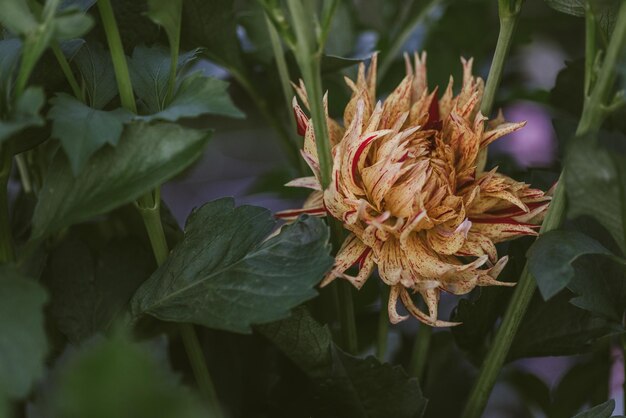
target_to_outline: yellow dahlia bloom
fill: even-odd
[[[441,290],[458,295],[469,293],[475,286],[513,285],[496,279],[507,261],[507,256],[499,258],[494,244],[523,235],[535,235],[537,226],[546,212],[550,196],[495,171],[476,173],[478,152],[500,137],[523,127],[525,123],[506,123],[501,115],[487,124],[479,109],[484,84],[483,80],[472,75],[472,60],[463,60],[463,82],[459,94],[454,96],[452,76],[442,97],[438,99],[437,88],[429,93],[426,75],[426,53],[414,56],[414,64],[406,57],[407,75],[393,92],[383,101],[376,102],[376,55],[372,59],[368,71],[360,64],[356,82],[345,78],[353,93],[344,113],[344,128],[327,116],[332,147],[332,184],[322,192],[313,124],[294,98],[293,106],[300,134],[304,136],[303,156],[315,175],[293,180],[288,185],[314,189],[302,209],[279,212],[277,216],[290,220],[303,213],[321,216],[328,214],[341,221],[350,233],[337,254],[335,265],[322,282],[322,287],[338,277],[348,280],[359,289],[377,266],[381,278],[390,288],[388,310],[391,323],[396,323],[409,318],[396,312],[399,298],[408,312],[424,323],[434,326],[450,326],[458,324],[436,319]],[[419,293],[428,307],[428,312],[420,311],[411,298],[412,293]],[[301,81],[295,88],[304,105],[308,107],[306,92]],[[360,269],[355,277],[345,273],[354,264]]]

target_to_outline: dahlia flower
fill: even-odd
[[[498,256],[495,244],[524,235],[536,235],[536,230],[546,211],[550,198],[547,194],[497,172],[497,168],[483,173],[477,173],[477,158],[481,150],[497,139],[524,126],[526,122],[506,123],[501,114],[489,123],[479,110],[484,85],[483,80],[472,75],[472,60],[463,60],[463,81],[459,94],[453,95],[453,77],[440,99],[437,90],[428,91],[426,72],[426,54],[415,54],[413,65],[405,55],[407,75],[385,100],[376,102],[376,55],[366,72],[364,63],[359,65],[357,81],[345,79],[353,94],[343,113],[343,127],[327,115],[332,152],[332,183],[322,191],[313,124],[294,98],[293,107],[300,135],[304,136],[302,155],[312,170],[314,176],[295,179],[288,186],[305,187],[313,190],[301,209],[278,212],[277,217],[291,220],[304,213],[319,216],[329,215],[339,220],[350,233],[338,252],[334,266],[322,281],[322,287],[338,277],[349,280],[357,289],[361,287],[376,267],[383,282],[390,286],[388,312],[391,323],[396,323],[409,318],[397,312],[397,303],[400,299],[408,312],[422,322],[432,326],[453,326],[459,323],[438,320],[437,315],[441,290],[457,295],[466,294],[477,286],[509,286],[515,284],[496,280],[509,258]],[[295,90],[307,109],[309,103],[301,80]],[[411,297],[419,292],[429,312],[419,309]],[[359,267],[356,276],[347,275],[346,271],[353,266]]]

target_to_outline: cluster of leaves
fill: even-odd
[[[290,132],[268,23],[260,3],[229,0],[112,0],[135,100],[130,109],[125,102],[102,11],[95,0],[6,1],[0,11],[5,37],[0,42],[0,156],[16,154],[23,188],[15,204],[12,232],[18,250],[17,261],[0,267],[0,417],[8,416],[9,406],[23,408],[29,417],[64,417],[211,416],[215,412],[192,391],[193,379],[175,323],[197,325],[202,353],[217,385],[217,394],[228,416],[411,417],[458,416],[467,393],[474,366],[482,360],[512,291],[490,287],[459,303],[452,316],[464,323],[451,333],[434,333],[424,376],[419,380],[403,371],[412,350],[412,334],[395,328],[393,336],[401,341],[386,359],[350,356],[332,341],[337,325],[326,301],[332,299],[332,289],[317,292],[316,285],[332,264],[327,226],[318,218],[303,218],[273,234],[277,225],[268,209],[236,205],[230,197],[212,201],[193,211],[181,232],[162,203],[161,219],[172,253],[157,267],[136,202],[148,193],[158,199],[158,187],[190,167],[203,153],[219,117],[240,118],[245,115],[231,101],[227,82],[202,72],[207,59],[225,69],[236,84],[230,91],[247,113],[257,113],[283,137],[288,163],[260,179],[251,190],[276,191],[299,169],[295,132]],[[570,417],[589,404],[600,405],[578,416],[610,417],[614,406],[595,382],[609,380],[609,337],[621,331],[626,295],[623,283],[625,214],[624,131],[617,116],[609,124],[612,129],[593,138],[569,140],[565,159],[569,222],[565,230],[547,234],[530,247],[530,266],[542,293],[534,299],[515,340],[508,360],[537,356],[594,353],[568,372],[556,388],[549,388],[535,375],[512,372],[505,379],[530,405],[556,417]],[[364,33],[376,33],[375,48],[381,52],[383,93],[397,83],[404,69],[397,53],[420,22],[422,46],[428,50],[432,84],[446,84],[450,73],[460,74],[459,55],[474,56],[480,71],[488,64],[498,34],[495,2],[476,0],[466,2],[358,0],[337,2],[322,62],[323,83],[332,91],[330,114],[339,116],[350,94],[342,79],[367,49],[358,47]],[[355,298],[361,353],[376,344],[381,290],[372,279]],[[568,66],[551,95],[505,89],[499,102],[531,97],[577,117],[572,98],[559,97],[583,80]],[[529,26],[560,32],[563,26],[580,24],[551,13],[549,25],[537,18],[522,20],[514,50],[527,39]],[[502,249],[511,259],[503,277],[519,278],[531,240],[519,240]],[[597,0],[602,32],[609,35],[615,2]],[[582,2],[549,1],[554,8],[580,17]],[[298,77],[296,60],[288,50],[284,54],[291,80]],[[459,28],[478,24],[490,30],[459,33]]]

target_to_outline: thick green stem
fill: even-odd
[[[75,97],[80,101],[84,101],[82,91],[77,81],[65,56],[61,50],[57,42],[56,41],[52,43],[52,50],[70,86]]]
[[[13,246],[9,212],[8,190],[7,190],[12,164],[12,154],[5,148],[0,147],[0,264],[14,261],[15,255]]]
[[[277,31],[268,16],[266,14],[266,24],[270,38],[272,48],[281,84],[281,88],[285,102],[286,109],[291,109],[291,101],[293,96],[293,92],[290,83],[290,78],[288,69],[284,54],[283,48]],[[293,117],[289,117],[289,125],[292,133],[297,131],[297,127],[295,119]]]
[[[486,83],[481,103],[481,113],[487,117],[491,115],[495,99],[496,92],[500,83],[506,59],[508,55],[517,23],[521,4],[519,1],[514,5],[509,4],[509,0],[499,0],[500,28],[498,38],[494,55]],[[479,173],[484,170],[487,160],[487,148],[483,148],[480,152],[477,159],[477,172]]]
[[[381,362],[384,361],[386,355],[388,342],[389,319],[388,312],[389,287],[384,283],[381,287],[380,296],[380,301],[381,305],[379,314],[378,323],[377,338],[376,355]]]
[[[313,27],[312,17],[306,13],[303,3],[298,0],[288,0],[288,4],[291,14],[296,35],[296,48],[294,52],[301,71],[306,88],[314,129],[321,175],[322,188],[326,189],[330,183],[331,179],[332,162],[329,135],[323,101],[320,59],[321,55],[316,52],[316,39]]]
[[[592,80],[593,70],[596,54],[596,20],[590,4],[586,1],[585,8],[585,61],[584,84],[584,96],[587,97],[590,92]]]
[[[349,282],[342,280],[336,283],[339,295],[339,316],[343,338],[343,347],[349,354],[358,354],[358,341],[352,294],[352,286]]]
[[[315,33],[313,17],[306,9],[307,5],[299,0],[288,0],[288,4],[296,37],[296,42],[294,52],[305,84],[315,135],[321,178],[322,189],[327,189],[331,181],[332,161],[329,134],[323,100],[321,72],[321,54]],[[358,349],[356,325],[351,290],[348,283],[338,283],[339,303],[339,316],[344,343],[344,347],[351,353],[356,353]],[[329,219],[333,240],[340,243],[343,233],[341,227],[333,218]],[[335,245],[335,251],[339,247]]]
[[[536,286],[535,282],[526,265],[509,304],[498,332],[482,366],[477,380],[474,386],[463,414],[463,418],[477,418],[481,416],[499,372],[507,356],[517,330],[532,298]],[[626,46],[626,3],[622,3],[606,55],[596,82],[589,97],[586,101],[576,134],[582,136],[597,131],[600,127],[605,115],[603,107],[608,98],[615,76],[614,72],[620,51]],[[549,209],[539,234],[558,228],[563,219],[565,211],[565,187],[563,181],[565,170],[560,177]]]
[[[160,189],[156,189],[153,197],[151,193],[143,196],[137,201],[137,207],[143,219],[146,230],[148,234],[156,261],[159,266],[167,259],[169,252],[168,246],[166,241],[160,214]]]
[[[97,2],[99,11],[109,47],[112,59],[115,74],[122,106],[133,113],[137,113],[136,103],[125,55],[119,32],[111,4],[109,0],[98,0]]]
[[[410,20],[410,21],[395,38],[387,50],[378,69],[378,75],[379,79],[383,79],[396,58],[402,47],[406,42],[417,26],[419,24],[427,17],[430,12],[437,4],[441,3],[441,0],[429,0],[429,3],[423,7],[421,11]]]
[[[424,324],[420,324],[416,335],[411,357],[408,371],[409,375],[416,378],[422,383],[424,376],[425,368],[427,361],[431,338],[433,330],[431,326]]]
[[[228,69],[231,74],[243,88],[250,97],[263,117],[274,130],[277,133],[291,167],[297,172],[301,166],[301,158],[296,147],[293,143],[289,134],[281,122],[276,113],[269,109],[267,101],[259,92],[256,86],[250,80],[247,76],[235,68],[224,64]]]
[[[119,33],[111,5],[109,0],[98,0],[98,6],[105,30],[114,66],[122,106],[134,113],[137,112],[131,81],[125,56]],[[213,412],[213,416],[218,418],[222,417],[217,396],[193,325],[189,324],[179,324],[180,333],[198,386]],[[151,192],[143,196],[136,202],[142,216],[150,240],[157,264],[160,265],[167,259],[169,252],[160,216],[160,195],[158,187],[155,193]]]
[[[216,418],[221,418],[223,415],[219,406],[219,402],[215,388],[210,376],[202,349],[195,330],[193,324],[181,323],[179,328],[184,344],[186,352],[193,370],[194,375],[201,392],[206,399],[211,409],[211,417]]]

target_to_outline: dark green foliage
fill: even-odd
[[[292,361],[311,378],[315,387],[314,417],[362,417],[381,418],[391,416],[402,418],[417,418],[422,416],[427,402],[422,395],[417,379],[410,379],[400,367],[381,363],[373,357],[361,359],[348,355],[333,345],[328,328],[322,326],[313,319],[305,309],[298,309],[290,318],[258,328],[260,332],[276,345]]]
[[[138,122],[127,126],[117,147],[103,149],[94,155],[89,162],[89,171],[78,177],[74,176],[67,158],[61,153],[56,154],[40,195],[33,219],[33,238],[38,239],[75,223],[82,222],[133,201],[159,184],[179,173],[198,158],[210,136],[208,132],[202,132],[164,123],[154,125]],[[149,153],[144,151],[150,149]]]
[[[286,227],[276,236],[263,241],[275,226],[270,212],[262,208],[250,206],[235,207],[232,199],[225,198],[206,204],[190,215],[185,228],[185,238],[173,251],[168,259],[137,292],[133,299],[133,311],[134,315],[149,314],[163,320],[201,324],[208,327],[248,333],[251,325],[269,322],[283,318],[289,314],[289,310],[317,295],[313,288],[332,265],[332,260],[329,256],[328,228],[318,218],[306,218]]]
[[[47,339],[44,329],[44,318],[43,307],[48,298],[44,289],[37,282],[22,276],[12,265],[2,265],[0,269],[0,333],[2,337],[0,341],[0,397],[7,396],[12,399],[25,397],[44,371],[44,360],[47,353]]]

